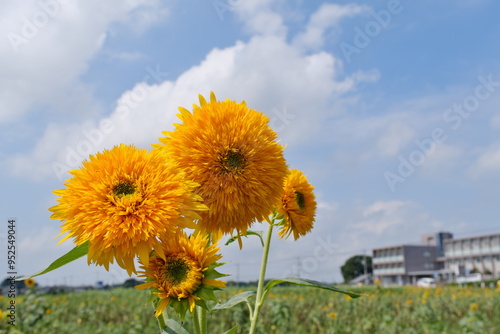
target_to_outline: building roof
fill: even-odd
[[[492,233],[494,234],[489,234],[473,236],[459,238],[445,239],[444,242],[447,243],[455,241],[469,240],[474,239],[478,239],[486,237],[496,236],[500,236],[500,233]]]
[[[431,245],[413,244],[401,244],[403,245],[389,246],[385,247],[373,248],[372,251],[382,250],[389,249],[397,248],[410,247],[421,247],[436,248],[436,246]]]

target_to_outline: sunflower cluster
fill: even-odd
[[[200,94],[199,105],[193,105],[192,112],[180,106],[180,121],[172,132],[165,132],[151,151],[122,144],[91,156],[79,169],[71,171],[72,177],[66,181],[65,188],[55,191],[59,203],[51,208],[52,218],[62,221],[62,241],[72,237],[77,246],[88,242],[88,262],[106,267],[115,262],[130,274],[137,273],[147,281],[140,288],[149,288],[157,298],[157,317],[170,305],[182,314],[198,305],[203,306],[206,299],[215,299],[212,290],[224,286],[224,282],[216,279],[224,276],[215,270],[221,257],[217,242],[224,234],[236,235],[241,244],[241,238],[255,222],[265,221],[273,212],[282,218],[280,236],[287,237],[293,233],[295,240],[311,230],[315,216],[316,205],[312,187],[301,172],[288,169],[284,155],[284,147],[278,142],[276,133],[269,125],[270,119],[264,114],[248,107],[245,102],[219,101],[212,92],[208,101]],[[140,270],[136,270],[136,261],[140,262]],[[191,235],[186,234],[185,229],[191,229]]]

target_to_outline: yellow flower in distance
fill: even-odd
[[[30,278],[26,279],[25,278],[24,282],[26,286],[26,287],[30,288],[35,286],[36,283],[34,279]]]
[[[77,246],[89,240],[88,262],[103,266],[109,271],[109,264],[115,261],[130,274],[135,271],[134,259],[137,255],[146,264],[153,249],[161,256],[163,255],[160,240],[166,240],[181,227],[195,227],[193,220],[200,217],[194,211],[206,209],[200,202],[200,198],[191,191],[198,185],[186,180],[173,163],[168,162],[165,155],[160,152],[151,152],[122,144],[111,149],[91,156],[80,169],[71,171],[72,177],[65,182],[66,188],[54,192],[59,198],[59,204],[50,208],[53,213],[51,218],[63,221],[61,234],[68,233],[61,241],[73,237]]]
[[[306,177],[302,172],[291,168],[286,179],[282,196],[278,206],[278,215],[284,217],[283,227],[278,233],[281,238],[287,238],[293,231],[294,240],[308,233],[313,227],[316,211],[316,205],[315,196],[313,192],[314,188],[308,181]]]
[[[171,158],[177,161],[180,168],[186,171],[189,178],[201,185],[196,190],[210,210],[201,212],[200,226],[202,230],[216,234],[216,239],[220,234],[245,232],[254,221],[263,221],[272,211],[281,193],[287,168],[283,153],[283,148],[276,140],[278,135],[268,124],[270,119],[262,113],[247,107],[245,102],[238,103],[230,100],[218,101],[212,91],[209,103],[199,94],[200,106],[194,105],[192,113],[181,107],[179,116],[183,124],[176,124],[174,132],[162,132],[166,136],[159,139],[162,144],[152,145],[157,149],[167,152]]]
[[[202,298],[217,301],[213,291],[216,287],[224,287],[226,283],[215,279],[225,276],[214,269],[222,264],[215,263],[223,256],[217,254],[219,247],[215,244],[209,245],[209,239],[208,235],[197,232],[189,237],[181,232],[165,243],[163,251],[165,258],[153,255],[149,260],[149,265],[142,265],[138,276],[146,279],[146,283],[136,286],[139,289],[151,288],[154,294],[158,296],[160,300],[156,309],[156,316],[160,315],[168,305],[172,305],[182,318],[187,310],[193,311],[196,303],[206,307]]]

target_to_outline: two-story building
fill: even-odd
[[[437,266],[437,250],[436,246],[420,245],[401,245],[374,249],[372,258],[373,276],[377,279],[381,280],[383,285],[400,285],[415,284],[418,278],[425,277],[434,276],[439,269]]]
[[[474,272],[483,274],[487,278],[500,278],[500,233],[454,239],[452,234],[448,232],[421,235],[421,245],[400,245],[373,249],[372,265],[374,278],[381,280],[383,285],[398,285],[415,284],[418,279],[424,277],[434,277],[441,281],[455,281],[457,277],[464,276]]]
[[[495,277],[500,277],[500,233],[496,234],[492,234],[445,240],[444,245],[445,257],[444,261],[445,271],[449,274],[448,279],[453,280],[460,276],[465,276],[472,272],[482,273],[483,275]]]

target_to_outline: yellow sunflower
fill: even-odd
[[[196,304],[206,307],[204,300],[211,300],[218,301],[213,292],[216,287],[224,287],[226,283],[215,279],[225,276],[214,269],[222,264],[215,263],[223,256],[217,254],[219,247],[215,244],[210,245],[208,235],[196,232],[188,238],[182,231],[163,245],[164,259],[155,255],[150,258],[148,265],[142,265],[138,276],[146,278],[146,283],[136,286],[139,289],[151,288],[153,292],[161,300],[157,303],[156,316],[160,315],[169,304],[183,317],[188,308],[192,313]]]
[[[316,210],[316,205],[315,196],[313,192],[314,188],[308,181],[305,175],[299,170],[291,169],[286,179],[282,196],[278,206],[278,215],[283,217],[283,227],[278,233],[281,238],[287,238],[293,232],[295,240],[306,234],[312,229],[315,218]]]
[[[162,257],[162,249],[159,239],[166,239],[180,227],[194,227],[193,220],[200,217],[194,212],[206,209],[198,195],[193,194],[196,183],[186,180],[173,163],[167,162],[165,155],[160,152],[151,152],[122,144],[110,150],[91,156],[89,161],[85,161],[80,169],[71,171],[73,178],[67,180],[65,189],[54,191],[59,197],[59,204],[50,208],[53,213],[51,218],[63,221],[61,234],[68,233],[61,241],[73,237],[77,246],[89,240],[88,262],[104,266],[108,271],[109,265],[115,261],[130,274],[135,271],[134,258],[138,255],[146,264],[153,249]]]
[[[269,118],[262,113],[248,108],[245,102],[238,103],[230,100],[218,101],[212,91],[209,103],[199,94],[200,106],[194,105],[192,113],[181,107],[179,116],[182,121],[173,132],[162,132],[166,136],[159,139],[162,144],[153,145],[156,149],[167,152],[171,158],[178,162],[180,168],[186,171],[187,176],[200,185],[196,190],[210,209],[209,211],[200,212],[201,219],[200,224],[201,229],[218,235],[235,232],[244,234],[254,221],[263,221],[271,212],[281,193],[287,168],[283,153],[283,148],[276,140],[278,135],[268,124]]]
[[[34,279],[30,278],[26,279],[25,278],[24,282],[26,286],[26,287],[30,288],[35,286],[36,283]]]

